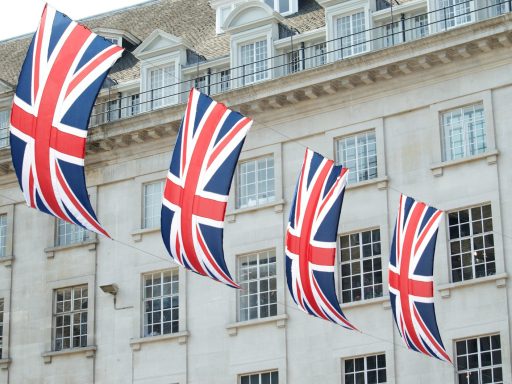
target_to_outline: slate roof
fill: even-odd
[[[92,29],[97,28],[108,28],[128,31],[142,41],[146,38],[156,29],[160,29],[173,35],[184,38],[192,45],[192,49],[209,60],[224,56],[229,54],[229,34],[216,35],[215,28],[215,12],[209,5],[207,0],[154,0],[139,5],[87,18],[79,21]],[[16,84],[20,69],[33,34],[23,36],[0,42],[0,79],[12,84]],[[284,23],[302,32],[316,29],[325,26],[324,10],[315,0],[299,0],[299,13],[286,17]],[[110,73],[110,77],[119,82],[139,78],[139,64],[137,59],[129,53],[124,55],[122,59],[118,61]]]

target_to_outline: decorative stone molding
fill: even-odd
[[[387,189],[388,184],[389,180],[387,176],[382,176],[384,177],[380,177],[355,183],[351,184],[348,184],[346,188],[348,190],[357,189],[376,185],[378,190],[383,190]]]
[[[131,234],[132,238],[134,242],[138,242],[142,241],[142,239],[143,235],[160,231],[160,227],[156,227],[152,228],[147,228],[134,230]]]
[[[472,162],[477,161],[482,159],[486,159],[488,165],[496,164],[499,153],[498,150],[492,150],[487,152],[480,154],[459,159],[434,164],[430,167],[431,171],[434,176],[438,177],[442,176],[444,172],[444,168],[453,167],[458,165]]]
[[[96,353],[97,347],[95,346],[86,346],[88,347],[76,348],[72,348],[59,351],[51,351],[45,352],[41,355],[43,358],[45,364],[50,364],[53,358],[57,357],[70,355],[75,354],[84,354],[88,358],[94,358]]]
[[[130,339],[130,346],[133,351],[138,351],[142,349],[142,345],[150,343],[162,342],[171,341],[177,340],[178,344],[182,345],[186,344],[190,335],[188,331],[179,332],[170,334],[156,336],[152,336],[134,339]]]
[[[76,248],[87,247],[87,250],[92,252],[96,250],[96,247],[99,241],[95,238],[96,239],[92,239],[81,242],[76,243],[67,245],[57,246],[45,248],[44,251],[46,254],[48,259],[50,259],[54,258],[56,252],[58,252],[72,249]]]
[[[0,359],[0,369],[3,370],[7,370],[9,368],[11,361],[11,359],[10,358],[6,358],[4,359]]]
[[[0,265],[2,265],[7,268],[11,267],[14,260],[14,256],[12,255],[11,255],[4,257],[0,257]]]
[[[357,301],[348,303],[343,303],[342,306],[343,310],[369,306],[381,304],[385,309],[385,303],[389,303],[389,296],[383,296],[379,297],[370,299],[362,300]]]
[[[288,314],[283,314],[270,317],[251,320],[233,323],[226,326],[227,331],[229,336],[237,336],[239,328],[243,328],[254,327],[271,323],[275,323],[277,328],[285,328],[288,318]]]
[[[251,207],[236,209],[226,213],[226,220],[228,223],[232,223],[236,222],[236,215],[240,215],[270,208],[274,208],[273,209],[275,213],[282,213],[284,209],[285,200],[280,200],[268,203]]]

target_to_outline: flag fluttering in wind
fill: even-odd
[[[164,243],[170,255],[177,263],[194,272],[211,278],[232,287],[238,287],[230,275],[224,258],[223,243],[224,218],[230,186],[242,146],[252,121],[239,113],[230,110],[222,104],[216,102],[193,88],[190,92],[186,111],[177,138],[165,186],[161,216],[161,231]]]
[[[401,194],[397,219],[391,247],[389,267],[389,289],[394,318],[401,336],[409,349],[449,362],[452,362],[443,345],[437,325],[434,307],[433,288],[433,266],[436,241],[439,224],[444,212]]]
[[[291,208],[286,236],[286,271],[288,288],[295,302],[301,310],[314,316],[328,320],[349,329],[356,329],[346,318],[341,309],[336,294],[334,272],[337,230],[348,173],[348,169],[341,166],[335,166],[333,161],[325,158],[307,148]]]
[[[46,4],[39,26],[29,47],[19,78],[12,106],[10,132],[10,142],[13,165],[27,204],[31,207],[92,231],[109,236],[99,223],[89,200],[85,184],[84,161],[88,122],[97,95],[110,68],[121,55],[122,49],[73,21]]]

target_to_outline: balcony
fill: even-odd
[[[185,103],[190,88],[194,87],[209,95],[217,95],[235,89],[239,89],[263,82],[276,79],[352,57],[387,48],[443,32],[472,23],[496,17],[511,11],[511,1],[489,0],[489,4],[477,9],[475,0],[456,3],[456,0],[444,0],[445,7],[426,13],[418,14],[407,18],[400,14],[389,23],[309,46],[302,44],[293,44],[293,36],[290,40],[290,51],[247,64],[214,72],[209,69],[200,73],[199,66],[195,78],[175,83],[171,85],[121,97],[119,95],[109,96],[107,100],[96,103],[89,125],[92,127],[170,106]]]

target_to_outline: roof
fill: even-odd
[[[160,29],[175,36],[183,38],[192,45],[192,49],[209,60],[228,55],[229,51],[229,34],[216,35],[215,26],[215,12],[209,5],[207,0],[155,0],[135,6],[83,19],[80,22],[90,28],[108,28],[128,31],[142,41],[148,37],[155,29]],[[0,79],[12,84],[16,84],[20,69],[33,34],[0,42]],[[299,0],[299,12],[284,19],[284,24],[294,28],[301,32],[317,29],[325,25],[323,8],[314,0]],[[111,71],[110,76],[118,82],[128,81],[139,77],[139,64],[137,59],[129,53],[119,60]]]

